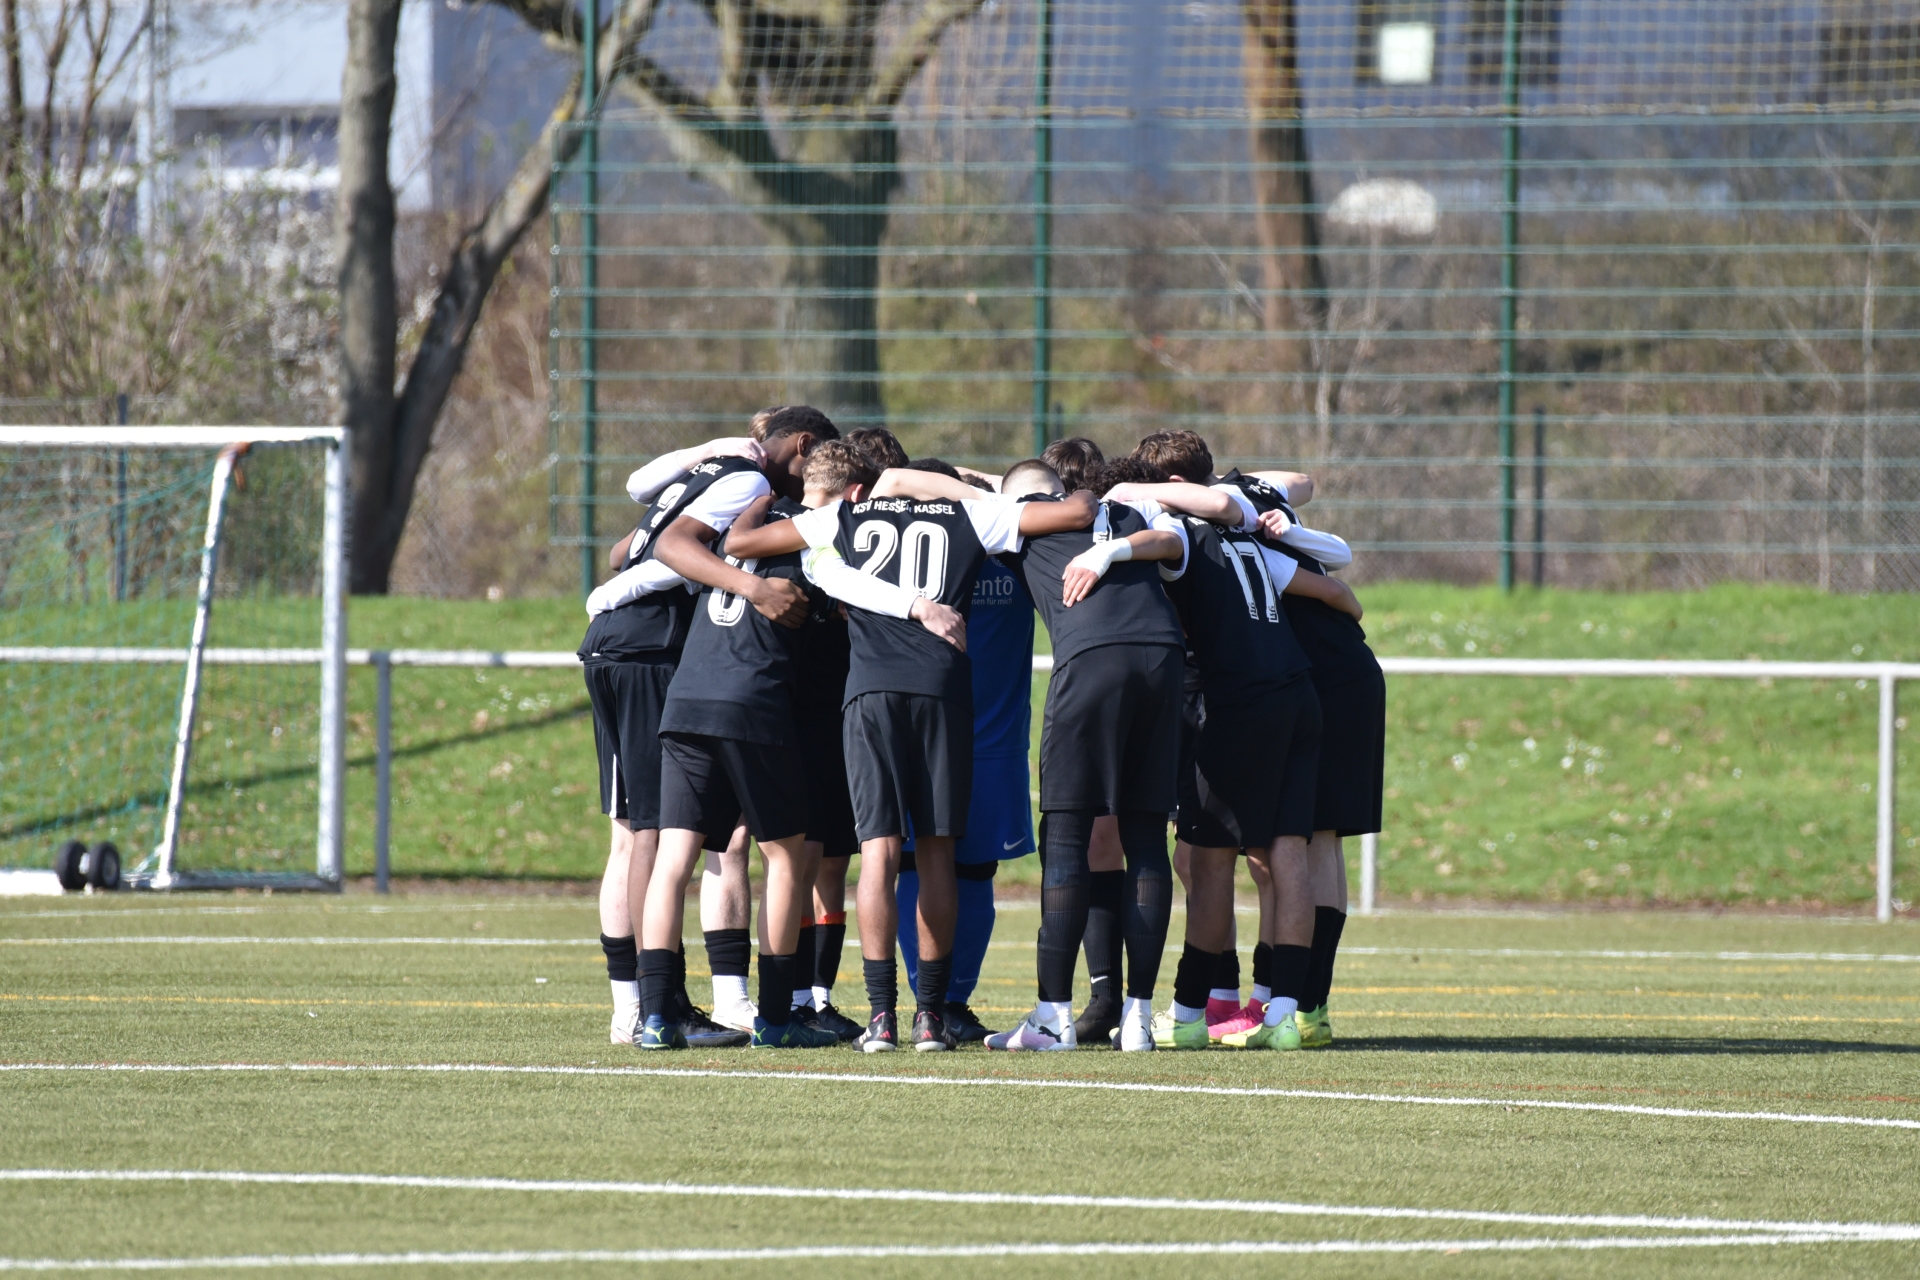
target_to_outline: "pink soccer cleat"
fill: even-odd
[[[1250,1000],[1245,1006],[1232,1009],[1228,1016],[1216,1022],[1213,1017],[1213,1001],[1209,1001],[1208,1016],[1208,1033],[1211,1040],[1218,1041],[1227,1036],[1245,1034],[1259,1027],[1263,1023],[1265,1006],[1261,1003]]]
[[[1242,1008],[1237,1001],[1222,1000],[1209,997],[1205,1007],[1205,1020],[1209,1026],[1234,1019],[1240,1015]]]

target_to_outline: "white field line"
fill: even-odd
[[[1496,948],[1374,947],[1342,945],[1341,955],[1453,955],[1480,958],[1532,958],[1674,960],[1817,962],[1920,964],[1920,954],[1884,954],[1832,952],[1680,951],[1595,949],[1591,950],[1571,950]]]
[[[1171,1095],[1297,1099],[1445,1107],[1497,1107],[1510,1110],[1549,1110],[1698,1120],[1778,1122],[1920,1131],[1920,1120],[1809,1113],[1692,1109],[1623,1104],[1507,1098],[1433,1097],[1324,1090],[1159,1084],[1135,1082],[1061,1079],[972,1078],[794,1071],[717,1070],[712,1069],[476,1064],[205,1063],[201,1064],[0,1062],[0,1073],[47,1072],[161,1074],[237,1073],[317,1073],[457,1074],[596,1077],[669,1077],[754,1080],[770,1082],[977,1088],[1055,1089]]]
[[[597,939],[577,938],[562,939],[406,936],[287,936],[247,935],[149,935],[40,938],[0,938],[0,945],[29,946],[162,944],[199,945],[293,945],[308,946],[435,945],[501,947],[548,947],[599,946]]]
[[[1086,1257],[1359,1254],[1434,1254],[1776,1246],[1867,1242],[1882,1237],[1741,1234],[1721,1236],[1671,1237],[1602,1236],[1598,1237],[1388,1242],[1347,1240],[1168,1243],[1062,1243],[1030,1242],[937,1246],[913,1245],[831,1245],[749,1249],[559,1250],[244,1255],[194,1258],[40,1259],[0,1258],[0,1271],[37,1272],[90,1271],[152,1271],[410,1266],[549,1265],[563,1263],[731,1263],[763,1261]],[[1884,1240],[1909,1241],[1914,1235],[1884,1236]]]
[[[441,1190],[950,1204],[955,1205],[1200,1212],[1538,1226],[1820,1235],[1829,1237],[1920,1238],[1920,1224],[1755,1220],[1639,1215],[1548,1214],[1505,1211],[1423,1209],[1394,1206],[1353,1206],[1274,1201],[948,1191],[892,1188],[816,1188],[770,1185],[580,1180],[539,1180],[487,1177],[233,1171],[0,1169],[0,1182],[209,1183],[243,1185],[339,1186]]]

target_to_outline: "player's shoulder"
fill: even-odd
[[[687,476],[701,478],[717,478],[724,475],[747,472],[760,472],[761,468],[750,459],[734,456],[708,458],[688,469]]]
[[[963,509],[967,504],[944,500],[922,501],[905,497],[876,497],[849,505],[846,510],[852,517],[873,516],[925,518],[930,517],[954,517],[964,514]]]
[[[1280,507],[1286,503],[1286,495],[1274,485],[1256,476],[1243,474],[1236,468],[1221,476],[1216,487],[1227,486],[1234,488],[1253,502],[1262,510]]]

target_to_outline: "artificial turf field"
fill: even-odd
[[[432,896],[391,899],[101,897],[0,902],[0,1269],[161,1269],[218,1274],[243,1267],[341,1274],[609,1275],[628,1270],[803,1275],[881,1272],[1155,1274],[1188,1265],[1223,1274],[1409,1275],[1914,1276],[1920,1265],[1920,926],[1774,916],[1682,914],[1399,914],[1350,922],[1333,1005],[1337,1045],[1319,1052],[866,1056],[849,1051],[640,1054],[606,1043],[606,987],[591,899]],[[975,1009],[1002,1026],[1029,1007],[1035,910],[1006,904]],[[857,952],[842,963],[842,1002],[860,1014]]]

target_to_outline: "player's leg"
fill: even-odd
[[[976,989],[997,918],[994,897],[994,879],[1000,859],[981,862],[960,862],[955,863],[957,907],[952,964],[946,1000],[945,1022],[961,1044],[983,1040],[993,1032],[975,1015],[970,1003]]]
[[[919,961],[914,983],[916,1002],[913,1041],[915,1051],[944,1050],[955,1047],[945,1028],[945,1010],[952,965],[953,938],[959,908],[952,836],[916,835],[915,863],[920,881],[916,914]]]
[[[816,874],[814,891],[815,933],[815,959],[812,991],[817,1023],[839,1035],[843,1042],[849,1042],[860,1034],[861,1026],[838,1011],[833,999],[846,939],[846,891],[851,856],[823,856]]]
[[[672,827],[658,832],[658,844],[639,925],[643,1030],[635,1042],[643,1049],[686,1048],[685,1036],[676,1005],[676,957],[681,944],[686,891],[701,854],[704,832]]]
[[[917,982],[920,954],[918,918],[919,878],[915,849],[903,849],[895,882],[896,936],[900,956],[907,975],[909,986],[917,990]]]
[[[948,701],[934,696],[907,695],[894,704],[892,720],[904,825],[913,832],[919,885],[917,912],[919,962],[915,982],[916,1007],[910,1038],[915,1052],[946,1051],[957,1047],[957,1039],[946,1029],[945,1013],[958,900],[954,863],[956,841],[965,836],[973,782],[973,712],[970,699]],[[864,867],[861,903],[863,943],[866,935]]]
[[[1085,932],[1088,910],[1088,854],[1097,813],[1089,808],[1045,812],[1042,825],[1042,868],[1041,923],[1036,946],[1036,1004],[1032,1012],[1011,1030],[991,1036],[985,1042],[990,1049],[1023,1050],[1064,1050],[1076,1047],[1071,1003],[1075,967]]]
[[[765,870],[763,909],[766,941],[760,957],[760,1016],[755,1023],[754,1042],[757,1047],[820,1048],[840,1043],[838,1036],[797,1015],[792,1003],[800,962],[802,920],[808,905],[816,866],[801,835],[760,841]],[[776,1021],[782,1015],[767,1010],[782,1010],[786,1020]]]
[[[1207,1018],[1210,1036],[1217,1041],[1243,1036],[1260,1027],[1269,993],[1265,985],[1273,900],[1273,884],[1266,859],[1248,851],[1246,865],[1255,890],[1258,924],[1253,952],[1253,988],[1248,1003],[1242,1006],[1238,1001],[1240,969],[1237,941],[1238,911],[1235,912],[1233,940],[1222,957],[1215,988],[1209,994]]]
[[[631,864],[632,832],[623,818],[611,818],[610,850],[599,893],[600,941],[605,955],[614,1009],[610,1029],[610,1041],[616,1044],[631,1044],[640,1006],[637,965],[637,947],[629,900],[628,878]]]
[[[1122,1006],[1118,1042],[1122,1050],[1139,1051],[1155,1048],[1151,1024],[1153,995],[1169,929],[1173,879],[1167,852],[1165,811],[1124,811],[1115,822],[1116,834],[1126,852],[1124,938],[1127,954],[1125,999]]]
[[[906,695],[871,691],[857,696],[844,708],[843,743],[849,789],[862,861],[856,891],[863,974],[869,1000],[870,1022],[856,1042],[865,1053],[897,1049],[898,966],[895,955],[897,919],[896,885],[911,806],[902,780],[916,769],[920,753]]]
[[[713,992],[713,1020],[723,1026],[751,1032],[757,1011],[748,996],[749,965],[752,950],[750,881],[748,867],[750,837],[745,822],[735,825],[726,850],[708,853],[700,885],[700,911],[704,945],[707,952]]]
[[[1188,854],[1187,923],[1182,953],[1176,970],[1173,1003],[1168,1014],[1154,1021],[1155,1044],[1163,1048],[1205,1048],[1209,1043],[1205,1021],[1205,1003],[1219,969],[1219,954],[1233,943],[1233,887],[1240,850],[1236,847],[1190,843]]]
[[[1270,839],[1266,842],[1264,860],[1271,878],[1273,907],[1267,939],[1270,945],[1265,982],[1271,991],[1260,1028],[1243,1041],[1250,1048],[1297,1049],[1302,1045],[1296,1015],[1307,986],[1314,929],[1313,890],[1307,851],[1312,832],[1321,735],[1319,699],[1308,681],[1300,680],[1289,686],[1286,704],[1277,707],[1271,721],[1275,740],[1286,743],[1285,761],[1279,775]]]
[[[861,841],[861,868],[856,889],[863,974],[870,1010],[869,1024],[857,1042],[865,1052],[890,1051],[898,1047],[897,1017],[898,971],[894,945],[898,918],[896,887],[904,836],[894,835]]]
[[[995,873],[1002,860],[1026,855],[1034,849],[1030,789],[1030,768],[1025,750],[1013,754],[975,758],[965,835],[955,843],[956,919],[944,1022],[960,1044],[982,1041],[994,1032],[975,1015],[970,1005],[991,940],[997,917],[993,894]]]
[[[1092,1044],[1103,1043],[1119,1025],[1121,1009],[1121,961],[1125,936],[1127,868],[1118,831],[1118,817],[1104,814],[1096,820],[1089,852],[1089,912],[1084,938],[1090,985],[1089,1001],[1074,1025],[1077,1041]]]
[[[1316,831],[1307,849],[1314,907],[1314,919],[1309,974],[1297,1018],[1304,1047],[1321,1047],[1332,1042],[1332,1032],[1327,1009],[1337,953],[1347,916],[1347,881],[1343,842],[1336,830]]]

